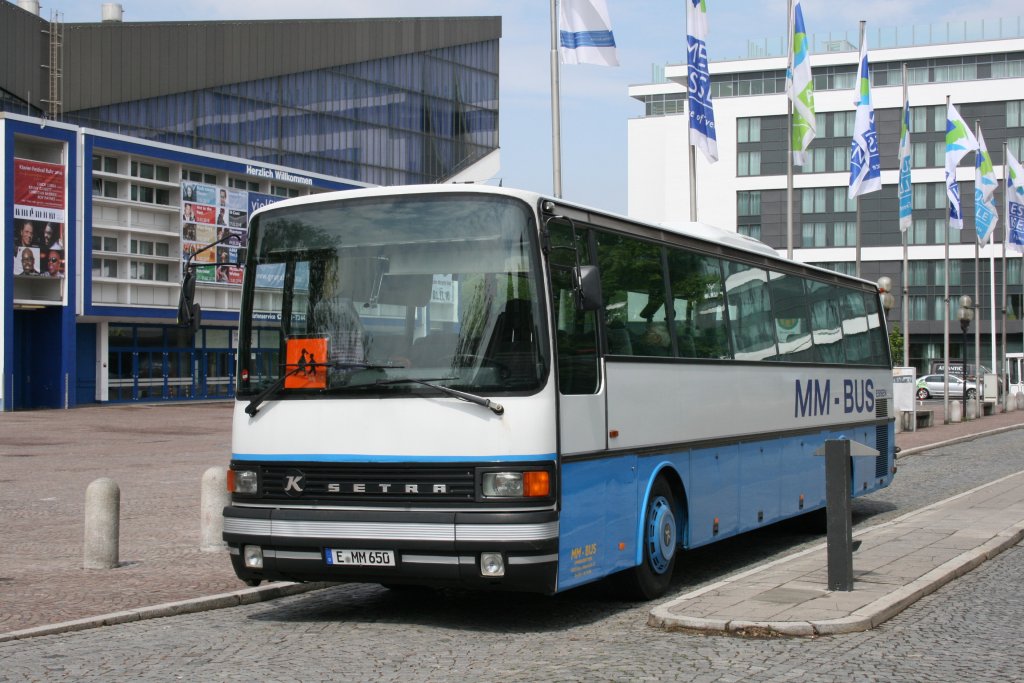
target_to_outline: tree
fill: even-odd
[[[902,366],[904,343],[904,337],[898,325],[893,324],[889,334],[889,340],[891,355],[891,362],[893,367]]]

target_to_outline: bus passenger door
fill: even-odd
[[[559,454],[584,453],[607,450],[606,406],[597,332],[597,315],[595,311],[585,311],[577,309],[573,283],[573,269],[576,257],[569,248],[552,250],[552,290],[557,361],[559,401]],[[553,244],[571,243],[571,233],[554,224],[550,229]],[[581,262],[586,262],[581,253]]]

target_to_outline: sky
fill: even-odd
[[[502,16],[499,123],[502,168],[497,177],[504,186],[552,193],[551,93],[550,70],[550,0],[247,0],[243,3],[213,0],[178,0],[171,2],[122,2],[125,22],[448,16]],[[643,104],[627,95],[629,86],[652,82],[652,66],[685,63],[685,2],[690,0],[606,0],[621,66],[562,65],[560,79],[562,197],[623,215],[627,210],[627,120],[643,116]],[[860,20],[868,21],[867,28],[920,25],[1024,15],[1020,0],[977,0],[971,3],[949,0],[861,0],[853,3],[836,0],[801,0],[806,29],[820,41],[828,33],[856,37]],[[711,61],[747,56],[748,40],[780,46],[787,31],[787,0],[707,0],[709,21],[708,51]],[[100,21],[102,3],[98,0],[43,0],[40,15],[46,18],[59,11],[65,23]]]

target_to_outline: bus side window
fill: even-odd
[[[573,283],[573,268],[576,263],[576,253],[572,247],[572,230],[568,224],[553,220],[548,224],[551,246],[550,256],[555,336],[558,358],[558,375],[559,389],[562,394],[592,394],[597,392],[599,387],[597,321],[596,311],[582,311],[577,308]],[[576,228],[580,265],[590,263],[587,241],[588,230]]]
[[[669,324],[669,312],[665,306],[665,284],[662,263],[662,247],[632,238],[599,232],[597,249],[604,300],[604,314],[609,354],[664,357],[673,355]]]
[[[684,358],[726,359],[731,357],[726,331],[725,311],[722,299],[724,288],[720,262],[717,258],[679,249],[670,249],[668,253],[669,276],[674,310],[673,319],[677,338],[678,356]]]

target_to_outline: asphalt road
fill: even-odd
[[[921,601],[875,630],[857,634],[816,638],[754,639],[656,630],[645,625],[650,605],[622,602],[604,585],[589,586],[552,597],[443,591],[395,592],[373,585],[344,585],[266,603],[0,644],[0,680],[104,680],[443,681],[452,680],[609,681],[1024,681],[1024,650],[1020,646],[1020,623],[1024,623],[1024,603],[1018,589],[1024,582],[1024,549],[1019,545]],[[1019,429],[899,459],[899,474],[891,488],[854,502],[854,524],[873,525],[1024,468]],[[806,523],[790,522],[685,554],[671,591],[676,594],[822,540]]]

